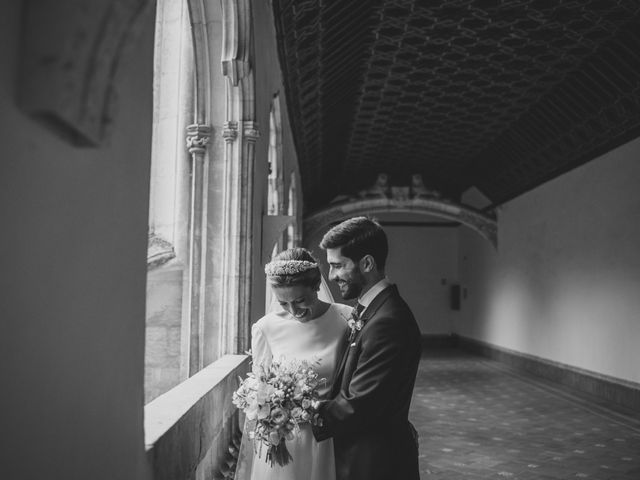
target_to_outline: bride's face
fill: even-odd
[[[318,303],[317,291],[310,287],[302,285],[294,285],[290,286],[279,286],[273,289],[275,297],[282,308],[298,321],[305,322],[312,319]]]

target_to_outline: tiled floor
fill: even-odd
[[[420,466],[422,479],[507,479],[514,480],[535,479],[546,480],[553,479],[640,480],[640,416],[628,416],[608,409],[579,396],[567,389],[516,372],[500,363],[454,350],[439,349],[425,355],[421,362],[412,406],[411,419],[420,433]]]

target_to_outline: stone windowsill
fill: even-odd
[[[245,355],[225,355],[193,376],[147,404],[144,409],[145,441],[147,456],[154,474],[154,478],[187,478],[188,473],[195,470],[208,452],[227,450],[228,444],[216,444],[229,441],[221,436],[229,427],[229,421],[237,411],[231,402],[232,395],[239,383],[238,377],[244,377],[249,370],[249,357]]]

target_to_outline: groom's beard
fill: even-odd
[[[345,300],[355,299],[359,297],[363,289],[365,284],[365,280],[364,276],[357,270],[349,279],[341,278],[335,279],[340,288],[341,297]]]

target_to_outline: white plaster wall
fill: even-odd
[[[112,135],[102,149],[73,147],[30,119],[15,106],[22,2],[1,2],[0,11],[0,215],[2,219],[1,252],[0,353],[1,391],[0,423],[5,441],[0,451],[0,479],[141,479],[146,478],[143,430],[143,374],[146,258],[152,98],[153,14],[149,10],[144,34],[130,47],[117,75],[118,100]]]
[[[456,328],[457,333],[496,345],[618,378],[638,382],[640,378],[640,294],[640,194],[638,188],[640,177],[640,138],[596,159],[505,204],[499,211],[499,239],[497,252],[471,234],[461,235],[460,264],[461,279],[469,292]]]

